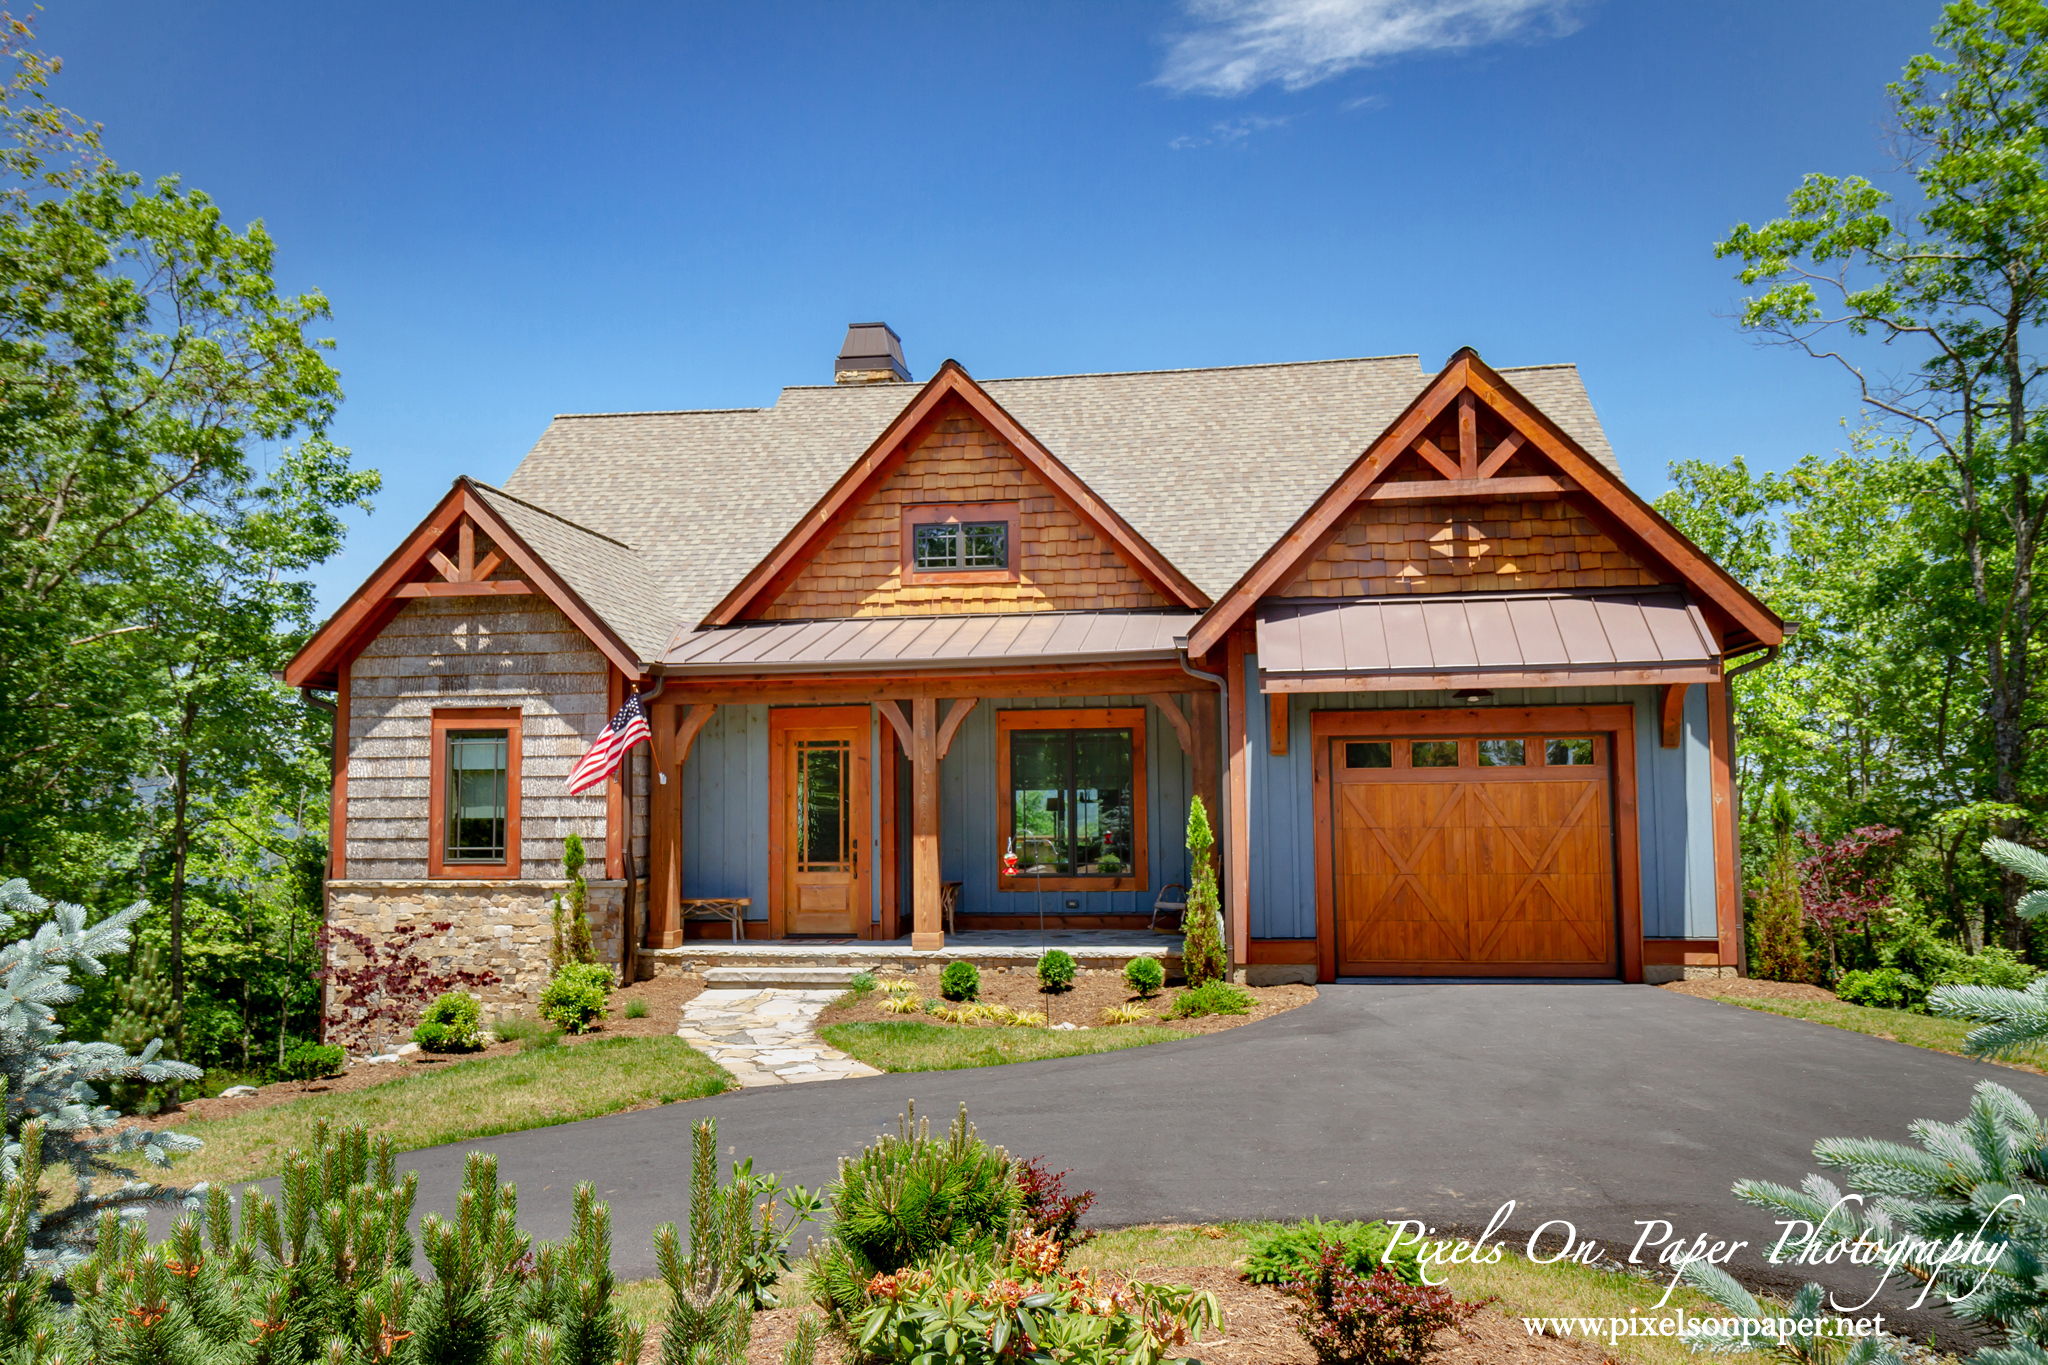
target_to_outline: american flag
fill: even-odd
[[[568,777],[567,786],[571,794],[580,794],[603,783],[618,767],[631,747],[642,740],[652,740],[639,696],[636,690],[628,698]]]

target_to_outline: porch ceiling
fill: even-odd
[[[1272,601],[1257,608],[1257,649],[1263,692],[1410,690],[1456,687],[1609,685],[1711,681],[1720,674],[1719,649],[1701,613],[1681,591],[1655,589],[1372,599],[1336,602]]]
[[[1174,638],[1186,635],[1200,613],[1175,611],[1123,613],[1036,612],[932,617],[870,617],[812,621],[758,622],[685,634],[663,658],[664,672],[674,676],[747,675],[820,672],[938,670],[952,667],[1133,662],[1175,659]]]

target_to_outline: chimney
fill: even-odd
[[[904,360],[900,339],[885,322],[850,324],[844,343],[835,363],[835,384],[846,385],[907,381],[912,379]]]

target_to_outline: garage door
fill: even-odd
[[[1338,971],[1344,975],[1613,975],[1618,971],[1615,890],[1610,802],[1610,746],[1606,735],[1530,734],[1511,736],[1333,739],[1330,761]]]

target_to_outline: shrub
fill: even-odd
[[[1034,1157],[1020,1164],[1017,1171],[1022,1213],[1034,1234],[1051,1238],[1060,1246],[1062,1255],[1096,1236],[1093,1231],[1079,1229],[1079,1219],[1095,1202],[1096,1194],[1088,1189],[1072,1196],[1064,1192],[1064,1178],[1068,1171],[1052,1173],[1047,1170],[1042,1157]]]
[[[627,1003],[624,1010],[624,1017],[628,1019],[642,1019],[647,1017],[650,1011],[647,1001],[641,998],[635,998]]]
[[[1413,1245],[1403,1245],[1388,1258],[1385,1250],[1395,1239],[1395,1231],[1383,1222],[1328,1222],[1312,1219],[1287,1225],[1253,1238],[1243,1273],[1245,1279],[1257,1283],[1283,1285],[1307,1279],[1322,1260],[1324,1249],[1334,1247],[1340,1252],[1343,1265],[1365,1277],[1385,1268],[1409,1284],[1423,1284],[1420,1264]]]
[[[1252,1002],[1250,996],[1242,989],[1224,981],[1212,979],[1180,993],[1173,1002],[1170,1017],[1182,1019],[1222,1014],[1244,1014],[1250,1011]]]
[[[346,1048],[381,1048],[388,1037],[404,1033],[430,1002],[445,992],[460,989],[473,991],[499,983],[494,971],[440,971],[415,950],[418,945],[448,931],[452,923],[443,921],[374,937],[332,922],[323,926],[316,941],[317,960],[322,964],[314,979],[332,984],[331,1009],[335,1020],[328,1035]],[[338,964],[340,943],[353,948],[357,961],[352,965]]]
[[[1136,957],[1127,963],[1122,973],[1125,984],[1137,995],[1148,998],[1162,989],[1165,983],[1165,973],[1163,965],[1158,959],[1150,957]]]
[[[569,963],[555,973],[543,991],[540,1008],[541,1017],[571,1033],[581,1033],[604,1014],[607,999],[613,983],[610,969],[599,964]]]
[[[1925,988],[1916,976],[1894,967],[1883,967],[1872,970],[1847,972],[1835,987],[1838,998],[1849,1003],[1877,1008],[1896,1009],[1915,1009],[1925,1000]]]
[[[2035,977],[2024,990],[1977,984],[1946,984],[1935,989],[1928,998],[1928,1009],[1937,1015],[1985,1020],[1985,1026],[1972,1031],[1964,1040],[1968,1055],[1995,1059],[2012,1056],[2048,1036],[2048,975]],[[1995,837],[1984,842],[1983,853],[2001,866],[2030,880],[2037,888],[2021,898],[2015,910],[2022,918],[2035,919],[2048,909],[2048,875],[2048,855]]]
[[[472,1051],[481,1047],[481,1006],[476,998],[465,992],[446,992],[429,1005],[411,1039],[427,1052],[448,1053]]]
[[[1061,992],[1071,989],[1076,971],[1075,960],[1063,950],[1054,949],[1043,954],[1037,963],[1036,974],[1042,989],[1049,992]]]
[[[1122,1005],[1105,1007],[1098,1016],[1102,1024],[1112,1026],[1147,1023],[1151,1017],[1145,1006],[1134,1003],[1127,1003]]]
[[[336,1046],[303,1041],[294,1045],[286,1054],[282,1067],[285,1075],[304,1084],[337,1073],[342,1069],[345,1059],[344,1049]]]
[[[1191,987],[1227,976],[1227,967],[1215,867],[1212,860],[1214,838],[1202,800],[1197,796],[1191,800],[1187,831],[1187,845],[1190,856],[1190,882],[1183,919],[1182,971]]]
[[[1431,1352],[1433,1335],[1446,1328],[1459,1328],[1482,1304],[1457,1302],[1446,1288],[1409,1284],[1383,1268],[1363,1278],[1350,1268],[1340,1247],[1326,1247],[1307,1277],[1288,1286],[1300,1333],[1323,1365],[1413,1365]]]
[[[834,1234],[814,1255],[812,1283],[820,1306],[841,1323],[866,1310],[869,1303],[868,1282],[876,1276],[891,1274],[946,1249],[959,1250],[980,1261],[992,1258],[1023,1202],[1014,1162],[1003,1149],[980,1141],[963,1106],[945,1138],[933,1138],[928,1120],[916,1120],[913,1104],[894,1134],[884,1134],[857,1156],[841,1159],[838,1179],[827,1194]]]
[[[961,1001],[971,1001],[978,998],[980,977],[978,969],[972,962],[957,961],[947,964],[941,975],[941,994],[946,1000]]]
[[[871,972],[859,971],[851,978],[847,987],[848,994],[855,996],[864,996],[874,992],[878,985],[877,980]]]

